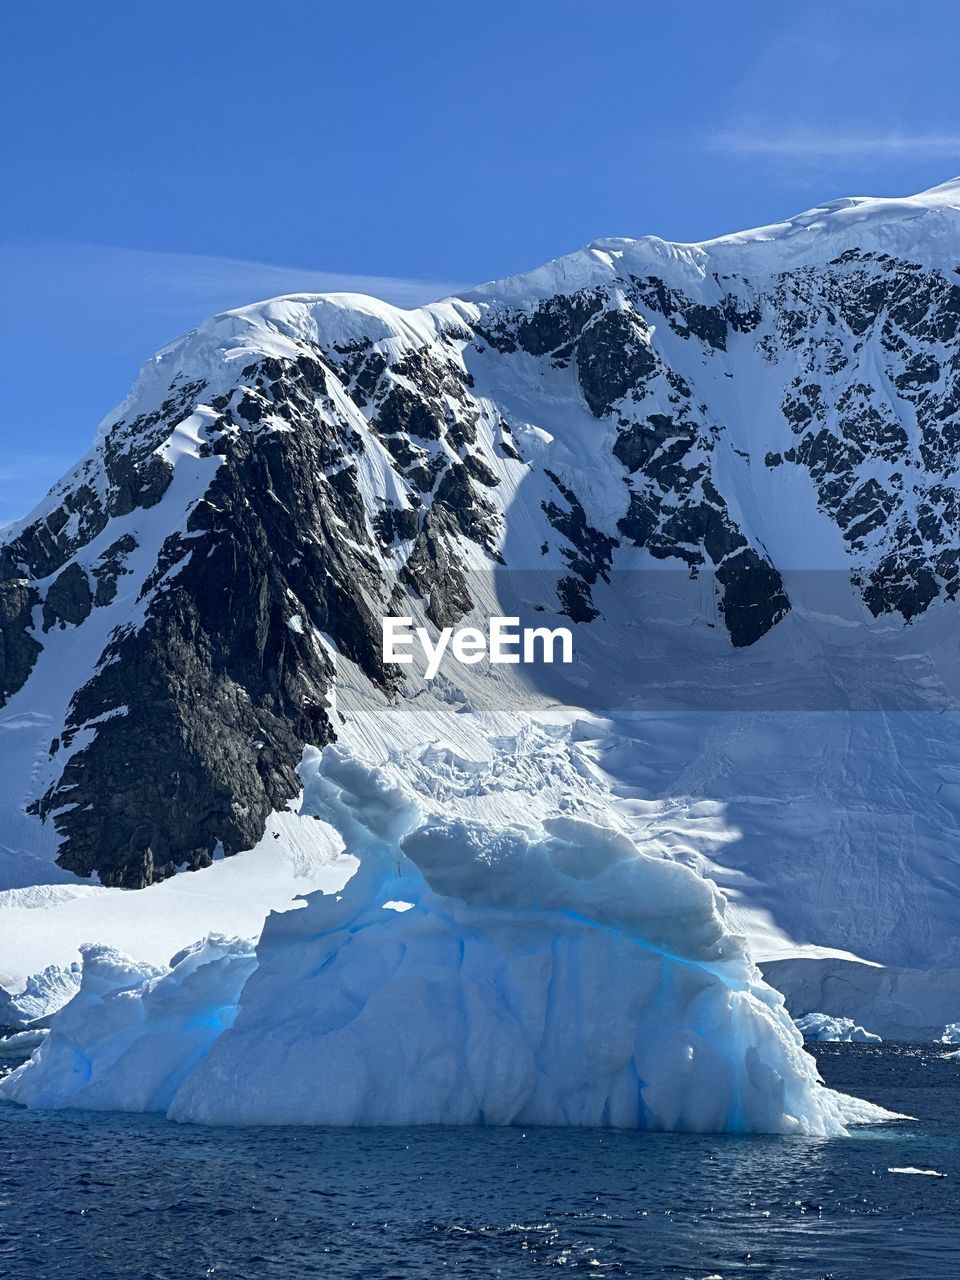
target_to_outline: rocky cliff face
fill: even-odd
[[[0,534],[0,706],[48,732],[44,751],[23,766],[11,755],[7,800],[27,843],[34,823],[52,831],[62,867],[133,888],[255,844],[268,814],[295,796],[301,749],[336,735],[330,700],[334,655],[345,655],[388,697],[399,687],[380,661],[380,616],[414,599],[438,626],[454,622],[472,608],[471,571],[551,567],[558,585],[543,607],[589,626],[602,623],[594,588],[618,569],[670,564],[692,575],[709,572],[729,646],[756,646],[791,609],[784,570],[823,567],[849,575],[872,613],[909,620],[957,594],[960,554],[957,460],[960,443],[960,189],[950,186],[904,202],[842,202],[779,227],[698,246],[606,240],[539,270],[412,313],[353,296],[285,298],[219,317],[159,354],[102,429],[95,448],[28,519]]]

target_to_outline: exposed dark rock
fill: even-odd
[[[618,521],[618,531],[628,540],[638,546],[643,547],[647,546],[658,526],[658,516],[653,504],[639,493],[633,491],[630,496],[630,503],[627,514]]]
[[[609,412],[613,405],[655,372],[658,362],[646,334],[635,318],[620,310],[610,310],[597,317],[584,331],[577,345],[576,359],[579,383],[585,399],[594,415],[600,418]]]
[[[690,332],[712,347],[722,351],[726,351],[727,319],[723,309],[694,304],[684,310],[683,317]]]
[[[567,577],[560,580],[557,587],[557,593],[562,613],[576,623],[588,623],[599,617],[599,611],[593,606],[590,586],[580,578]]]
[[[78,563],[72,563],[60,574],[48,588],[43,607],[43,631],[49,631],[54,625],[80,625],[93,609],[93,594],[86,571]]]
[[[501,517],[489,498],[480,492],[472,481],[473,470],[466,464],[450,464],[437,485],[430,514],[434,523],[452,535],[459,532],[495,553],[495,540]]]
[[[590,525],[583,508],[576,496],[553,472],[545,471],[547,475],[557,488],[567,505],[566,510],[553,502],[543,503],[543,509],[549,521],[572,545],[575,550],[562,549],[562,553],[570,566],[584,581],[592,585],[600,575],[606,576],[617,541]]]
[[[385,508],[376,515],[374,523],[377,533],[386,547],[415,537],[419,526],[419,518],[417,512],[411,508],[402,509],[391,506]]]
[[[579,335],[590,318],[600,309],[601,301],[595,292],[556,297],[542,302],[532,314],[520,317],[516,326],[517,342],[522,349],[532,355],[544,355],[569,345]]]
[[[9,697],[20,689],[27,680],[42,646],[32,633],[32,612],[40,599],[39,592],[24,580],[16,579],[0,582],[0,708],[4,705]]]
[[[689,430],[681,426],[669,415],[658,413],[651,413],[643,420],[633,423],[619,433],[613,447],[613,453],[627,468],[631,475],[647,465],[667,441],[679,438],[684,442],[683,454],[692,445],[693,439]]]
[[[112,602],[116,595],[118,578],[129,571],[124,566],[124,560],[137,546],[136,540],[131,534],[126,534],[112,544],[99,558],[92,571],[97,584],[93,601],[98,608]]]
[[[503,455],[515,461],[522,463],[524,459],[517,449],[508,428],[503,425],[501,425],[501,438],[496,442],[496,446]]]
[[[380,587],[376,564],[363,558],[342,534],[360,531],[359,496],[348,467],[326,477],[323,462],[331,454],[333,426],[305,414],[294,433],[236,434],[222,442],[224,461],[189,520],[186,540],[172,535],[146,591],[153,594],[142,629],[117,633],[95,677],[74,696],[63,746],[92,721],[99,727],[90,745],[72,756],[39,807],[63,836],[60,863],[84,876],[96,870],[104,883],[135,887],[170,874],[178,865],[205,866],[219,845],[228,854],[257,843],[269,810],[282,806],[300,787],[294,771],[305,743],[324,744],[334,735],[325,706],[333,669],[314,632],[324,632],[375,681],[389,686],[379,651],[380,627],[355,588],[365,581],[373,595]],[[70,586],[56,593],[60,616],[72,606],[79,581],[68,569]],[[293,600],[307,625],[306,635],[288,626]],[[193,553],[202,533],[204,554]]]
[[[643,280],[633,277],[637,299],[646,307],[665,317],[674,331],[684,338],[693,336],[714,349],[725,350],[728,322],[728,317],[736,317],[738,325],[746,332],[760,321],[757,309],[748,307],[740,298],[730,297],[721,306],[708,306],[690,299],[680,291],[669,287],[658,277],[648,277]]]
[[[430,511],[427,516],[410,556],[401,572],[401,581],[419,595],[426,603],[427,616],[439,628],[456,625],[473,606],[473,601],[468,589],[466,576],[452,553],[444,536],[442,525]]]
[[[734,647],[744,647],[756,643],[789,611],[789,602],[783,590],[782,581],[778,572],[751,548],[745,547],[719,565],[715,576],[725,591],[720,607]]]
[[[406,387],[398,383],[392,387],[380,409],[377,421],[378,431],[387,436],[402,434],[412,435],[424,440],[440,440],[443,428],[443,420],[432,406],[424,401]]]

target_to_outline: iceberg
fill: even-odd
[[[0,1064],[7,1063],[31,1057],[36,1048],[42,1043],[48,1031],[44,1028],[31,1028],[0,1036]]]
[[[819,1042],[859,1042],[882,1043],[882,1037],[866,1030],[852,1019],[844,1017],[836,1017],[820,1012],[811,1012],[796,1019],[796,1026],[806,1041]]]
[[[82,980],[77,994],[52,1020],[49,1032],[30,1060],[0,1083],[0,1097],[34,1107],[147,1112],[166,1112],[179,1086],[235,1016],[238,996],[255,963],[254,947],[248,940],[227,939],[214,935],[174,956],[167,970],[134,960],[111,946],[93,945],[82,948]]]
[[[340,892],[309,894],[298,909],[269,916],[254,956],[247,944],[212,938],[174,959],[165,973],[148,972],[101,948],[86,951],[80,993],[58,1016],[34,1057],[0,1085],[0,1096],[32,1106],[77,1106],[162,1111],[173,1120],[217,1124],[606,1126],[632,1129],[840,1135],[849,1124],[887,1119],[890,1113],[825,1088],[779,995],[762,980],[741,939],[724,924],[722,896],[712,883],[680,863],[646,855],[623,832],[573,813],[501,826],[429,811],[395,766],[376,766],[338,746],[304,758],[305,808],[334,827],[359,866]]]
[[[0,1027],[5,1026],[24,1028],[34,1021],[47,1017],[65,1005],[78,991],[81,967],[79,961],[63,966],[53,964],[46,967],[39,973],[28,977],[21,991],[14,994],[0,986]]]
[[[960,1044],[960,1023],[950,1023],[945,1026],[944,1031],[941,1037],[941,1043],[950,1044]]]

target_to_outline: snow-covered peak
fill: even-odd
[[[768,275],[802,266],[823,265],[848,248],[906,258],[924,265],[939,266],[960,256],[960,177],[908,197],[846,197],[825,203],[779,222],[696,242],[672,242],[653,235],[638,238],[604,237],[534,270],[485,284],[463,295],[467,299],[519,307],[556,294],[567,294],[637,275],[668,273],[689,287],[709,278],[713,271],[748,276]]]
[[[216,393],[232,384],[246,365],[264,358],[295,359],[312,347],[364,341],[379,342],[406,334],[417,344],[433,341],[437,326],[428,310],[405,311],[386,302],[360,293],[285,295],[217,314],[196,328],[168,344],[142,365],[137,379],[127,398],[100,423],[99,437],[107,436],[115,424],[131,414],[150,410],[166,396],[174,376],[185,382],[200,381]]]
[[[713,301],[722,291],[713,277],[734,275],[754,280],[805,266],[825,265],[849,249],[895,257],[932,267],[960,264],[960,177],[908,197],[844,197],[807,210],[781,222],[692,243],[672,242],[653,235],[636,238],[604,237],[530,271],[505,277],[420,308],[407,310],[359,293],[301,294],[273,298],[219,314],[162,349],[143,365],[131,393],[99,426],[101,438],[133,410],[146,413],[159,405],[176,373],[185,381],[199,380],[219,391],[247,364],[262,357],[295,358],[311,347],[325,349],[361,342],[384,345],[394,356],[404,347],[423,347],[460,322],[472,323],[487,310],[535,308],[543,300],[651,276],[661,277],[701,301]]]
[[[784,270],[795,266],[823,264],[838,251],[851,248],[905,257],[925,265],[944,266],[943,250],[956,257],[956,238],[960,229],[960,177],[914,195],[903,197],[851,197],[834,200],[805,211],[779,223],[714,238],[691,248],[699,248],[713,259],[732,257],[731,251],[745,250],[767,270]]]

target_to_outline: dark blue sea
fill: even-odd
[[[761,1277],[765,1280],[949,1280],[960,1275],[960,1059],[948,1059],[937,1045],[827,1045],[816,1048],[822,1073],[829,1084],[917,1117],[917,1121],[867,1129],[846,1140],[710,1137],[571,1130],[424,1129],[351,1131],[271,1129],[226,1130],[179,1126],[154,1117],[31,1112],[0,1103],[0,1276],[23,1280],[294,1280],[314,1276],[341,1278],[527,1277],[574,1273],[597,1277]],[[946,1177],[889,1172],[898,1168],[933,1170]]]

